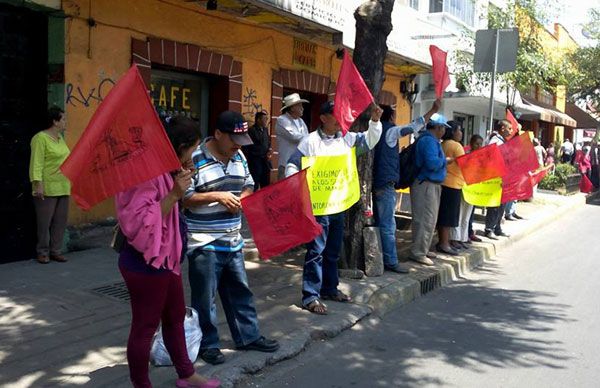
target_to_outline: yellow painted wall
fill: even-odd
[[[230,55],[243,63],[242,105],[248,119],[253,120],[253,115],[245,105],[251,102],[270,112],[272,70],[281,68],[303,70],[292,63],[293,36],[217,11],[207,11],[197,3],[177,0],[63,0],[63,9],[68,16],[65,22],[65,80],[67,92],[65,105],[68,119],[67,143],[73,148],[94,113],[114,82],[131,66],[131,38],[144,40],[148,37],[155,37],[197,45],[210,50]],[[309,71],[335,79],[339,71],[340,61],[334,58],[334,48],[316,42],[318,46],[316,62],[316,68]],[[70,216],[70,225],[96,221],[114,215],[113,203],[110,199],[85,213],[72,205]],[[399,101],[403,101],[399,93],[400,76],[390,76],[384,88],[397,94]],[[410,107],[405,103],[399,105],[398,119],[410,118]],[[90,16],[97,22],[95,27],[89,27],[87,21]]]

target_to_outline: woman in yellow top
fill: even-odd
[[[60,166],[68,156],[70,151],[65,142],[63,134],[66,128],[66,117],[64,111],[57,107],[51,107],[47,114],[47,129],[41,131],[34,136],[31,141],[30,178],[32,185],[33,200],[36,212],[37,228],[37,261],[42,264],[47,264],[51,260],[62,262],[68,261],[61,253],[64,232],[67,224],[68,208],[68,203],[71,187],[69,180],[60,172]]]
[[[461,190],[465,183],[463,176],[458,165],[455,161],[458,157],[464,155],[464,149],[460,142],[463,134],[461,125],[457,122],[453,121],[449,121],[450,128],[447,128],[442,140],[442,149],[446,157],[447,163],[447,174],[442,186],[437,224],[439,241],[435,249],[440,252],[452,255],[458,255],[458,251],[450,245],[450,233],[452,229],[458,226],[459,222],[462,194]]]

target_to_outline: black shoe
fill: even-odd
[[[509,216],[505,216],[505,219],[509,221],[516,221],[517,219],[515,215],[507,215]]]
[[[484,236],[489,239],[494,240],[498,240],[494,235],[493,231],[487,230],[484,232]]]
[[[522,220],[524,218],[515,213],[514,212],[512,216],[516,219],[518,220]]]
[[[280,346],[277,340],[267,339],[263,335],[259,339],[249,344],[242,346],[236,348],[242,350],[254,350],[262,352],[274,352],[278,350]]]
[[[505,237],[507,238],[511,236],[507,234],[502,231],[498,231],[500,232],[494,232],[495,235],[501,237]]]
[[[216,348],[210,348],[208,349],[204,349],[200,350],[200,358],[206,362],[207,363],[214,365],[222,364],[225,362],[225,358],[220,349]]]
[[[398,273],[409,273],[411,269],[411,267],[406,264],[402,263],[397,263],[396,265],[392,266],[384,265],[384,270],[387,271]]]

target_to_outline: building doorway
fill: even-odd
[[[30,259],[34,256],[36,236],[35,227],[35,215],[33,207],[29,179],[30,140],[37,131],[44,129],[44,119],[47,108],[48,40],[48,19],[45,14],[24,8],[0,4],[0,154],[2,190],[0,200],[0,245],[2,249],[0,263],[18,260]]]
[[[227,100],[227,94],[223,95],[223,90],[227,90],[228,78],[202,73],[195,73],[178,71],[162,68],[152,68],[150,84],[151,99],[161,119],[178,116],[184,116],[198,122],[201,130],[202,139],[214,133],[216,119],[221,112],[228,109]]]
[[[460,123],[463,129],[463,135],[462,142],[464,146],[470,141],[471,137],[474,133],[474,117],[475,116],[461,113],[454,113],[453,119],[459,123]]]
[[[320,117],[320,109],[321,105],[327,101],[327,94],[320,94],[288,88],[284,88],[283,93],[284,96],[294,93],[298,93],[301,97],[301,98],[309,101],[308,103],[304,103],[304,112],[302,118],[306,124],[310,132],[315,131],[321,124]]]

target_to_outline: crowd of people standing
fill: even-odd
[[[258,111],[250,128],[241,113],[226,111],[219,115],[212,135],[202,140],[197,122],[181,117],[175,117],[164,123],[166,132],[182,166],[180,170],[164,174],[118,194],[115,199],[118,223],[125,242],[119,247],[119,268],[131,296],[132,319],[127,351],[131,381],[135,387],[151,387],[148,371],[151,343],[157,327],[161,324],[165,344],[178,374],[177,387],[216,387],[220,382],[197,374],[187,354],[183,324],[185,306],[182,279],[182,261],[188,259],[192,307],[197,311],[203,336],[198,357],[214,366],[225,362],[219,337],[216,299],[218,293],[236,349],[247,351],[276,352],[279,348],[278,341],[265,337],[260,331],[257,312],[245,269],[241,231],[242,211],[241,199],[270,184],[272,151],[268,112]],[[461,190],[466,184],[456,160],[467,152],[472,152],[488,144],[504,144],[511,135],[511,123],[503,119],[486,139],[474,134],[465,148],[462,123],[448,120],[438,112],[443,101],[437,99],[426,114],[405,125],[395,125],[395,107],[373,105],[366,132],[342,132],[334,114],[334,103],[328,100],[319,109],[320,125],[311,133],[302,119],[304,99],[294,92],[284,98],[282,111],[275,125],[279,155],[277,170],[279,179],[292,175],[301,169],[302,157],[343,155],[355,149],[357,153],[374,152],[373,181],[374,223],[379,227],[384,269],[393,273],[408,273],[411,269],[403,258],[430,267],[439,254],[454,256],[481,239],[473,230],[474,207],[465,200]],[[59,167],[69,154],[62,134],[67,124],[63,110],[52,108],[48,116],[48,128],[33,137],[30,176],[38,220],[38,262],[67,261],[59,252],[66,221],[70,186],[68,180],[60,174]],[[306,246],[301,291],[301,307],[314,314],[325,315],[329,311],[324,301],[347,303],[353,299],[339,289],[338,266],[344,235],[344,212],[315,217],[324,231]],[[401,175],[399,141],[403,136],[413,136],[416,176],[410,187],[412,243],[407,258],[398,257],[394,214],[397,200],[396,185]],[[484,236],[490,239],[507,236],[502,229],[502,220],[520,219],[512,203],[486,209]],[[578,154],[576,148],[562,144],[560,160],[574,160],[583,174],[598,174],[598,144]],[[553,149],[543,147],[534,139],[536,154],[540,165],[551,163],[555,157]],[[436,230],[438,240],[431,251]]]

